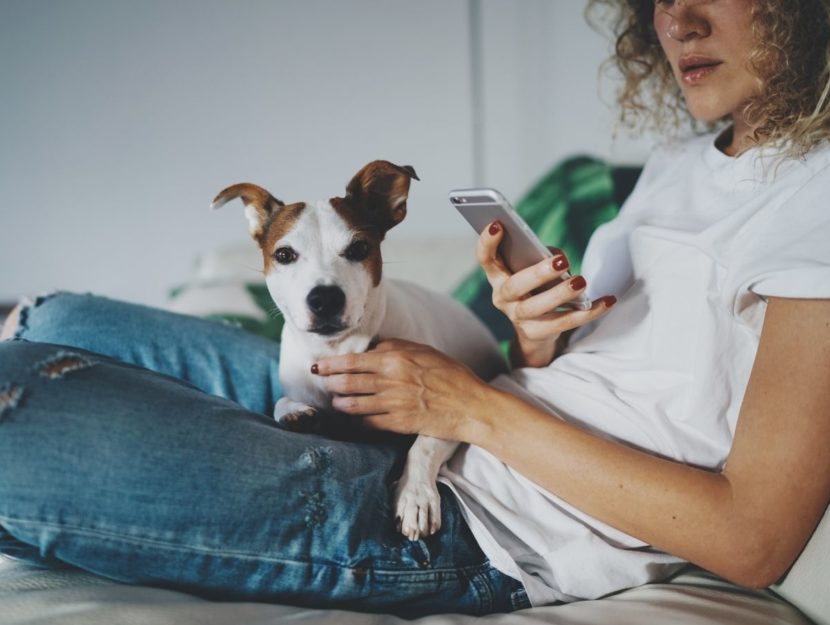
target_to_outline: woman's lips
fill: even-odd
[[[711,66],[704,66],[688,70],[682,74],[682,78],[683,82],[688,85],[694,85],[698,83],[718,68],[718,65],[713,65]]]
[[[683,83],[690,86],[694,85],[702,81],[706,77],[715,71],[723,63],[721,61],[706,59],[691,59],[689,60],[682,60],[680,64],[681,76]]]

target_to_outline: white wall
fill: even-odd
[[[246,238],[240,206],[213,213],[206,208],[216,191],[243,179],[261,184],[285,201],[322,198],[341,193],[352,174],[369,159],[382,158],[415,166],[423,182],[413,184],[409,216],[392,238],[466,234],[466,226],[445,202],[448,188],[474,184],[469,0],[142,0],[0,0],[0,301],[53,288],[89,290],[135,301],[160,304],[168,288],[186,279],[196,254]],[[597,102],[597,67],[609,46],[583,23],[581,0],[480,0],[484,102],[482,180],[515,198],[556,160],[568,154],[588,151],[618,160],[641,161],[647,148],[634,142],[611,143],[614,112]]]
[[[586,3],[580,0],[483,0],[484,132],[485,155],[484,174],[488,186],[499,188],[509,197],[516,198],[560,159],[577,154],[591,154],[619,163],[642,163],[652,144],[650,137],[634,141],[625,130],[616,130],[617,113],[614,98],[617,85],[605,70],[601,80],[600,67],[611,53],[612,43],[589,27],[584,15]]]

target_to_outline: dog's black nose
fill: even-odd
[[[333,317],[341,313],[345,305],[346,297],[342,289],[336,286],[317,286],[310,291],[307,297],[307,304],[312,313],[318,317],[324,319]]]

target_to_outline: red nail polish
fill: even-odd
[[[317,363],[313,363],[311,367],[311,373],[317,375],[319,372],[319,368]]]
[[[552,265],[555,271],[563,271],[568,269],[569,265],[568,261],[564,255],[559,255],[553,258]]]
[[[495,236],[501,229],[501,224],[497,221],[493,221],[495,222],[491,223],[488,229],[489,234]]]
[[[612,296],[605,296],[604,301],[606,308],[610,308],[611,307],[617,302],[617,298],[615,296],[611,295]]]
[[[570,282],[571,287],[574,291],[578,291],[583,289],[586,287],[587,283],[583,276],[575,276]]]

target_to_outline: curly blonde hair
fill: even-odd
[[[763,82],[762,92],[745,103],[743,113],[747,122],[756,127],[754,139],[761,145],[783,145],[787,156],[801,157],[830,136],[830,0],[752,0],[753,31],[756,44],[749,57],[749,70]],[[609,61],[616,65],[624,80],[618,95],[622,124],[626,127],[675,132],[690,118],[680,89],[675,80],[669,63],[662,51],[653,23],[654,0],[589,0],[586,13],[591,24],[597,27],[609,17],[612,34],[616,38],[614,55]],[[709,130],[719,124],[703,124]],[[692,127],[697,130],[701,127],[692,120]]]

